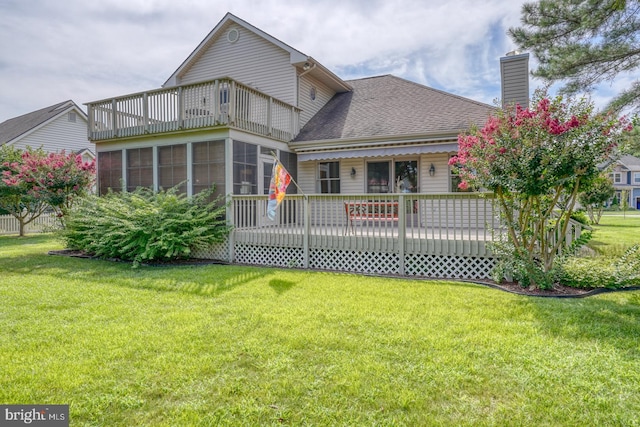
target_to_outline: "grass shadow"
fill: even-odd
[[[212,264],[192,266],[177,266],[169,269],[145,266],[133,269],[131,263],[53,255],[39,249],[19,256],[0,256],[0,272],[37,277],[42,277],[44,281],[49,277],[62,280],[80,280],[88,285],[102,286],[112,285],[134,289],[168,292],[180,292],[205,296],[216,296],[271,274],[271,269]]]
[[[622,351],[635,358],[640,357],[640,347],[637,340],[640,335],[640,291],[610,293],[591,297],[586,300],[578,299],[566,299],[549,301],[545,299],[530,299],[518,301],[517,304],[530,311],[540,326],[540,332],[554,338],[559,337],[585,343],[591,343],[598,345],[605,343]]]
[[[276,291],[277,294],[280,295],[288,291],[293,288],[296,284],[296,283],[289,281],[278,279],[273,279],[269,282],[269,286]]]

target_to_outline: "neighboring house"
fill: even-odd
[[[30,147],[35,149],[41,148],[47,152],[59,152],[63,150],[67,153],[73,152],[82,155],[83,161],[88,161],[95,158],[95,145],[87,139],[87,116],[73,101],[69,100],[26,114],[0,122],[0,145],[8,144],[16,148],[23,149]]]
[[[620,202],[622,196],[622,192],[626,190],[628,197],[627,201],[630,207],[640,210],[640,158],[629,155],[624,155],[612,166],[610,175],[616,192],[615,198]]]
[[[443,193],[457,191],[457,178],[451,171],[447,161],[457,150],[457,135],[474,124],[482,125],[495,108],[491,106],[389,75],[344,81],[314,59],[231,14],[227,14],[159,89],[88,103],[90,134],[97,148],[99,189],[102,194],[109,188],[130,190],[140,186],[166,188],[180,184],[182,191],[192,195],[215,182],[221,194],[267,194],[273,154],[277,155],[306,193],[387,193],[402,192]],[[521,96],[520,103],[528,103],[528,53],[501,59],[504,85],[503,96]]]

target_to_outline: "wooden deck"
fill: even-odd
[[[486,243],[496,238],[500,223],[494,210],[491,195],[432,195],[416,194],[374,195],[368,194],[353,196],[288,196],[279,209],[279,216],[274,223],[266,219],[266,198],[259,196],[234,196],[232,207],[234,229],[232,236],[234,244],[328,250],[379,252],[402,254],[410,253],[455,256],[492,257]],[[352,216],[345,212],[345,206],[392,206],[401,208],[394,215]]]
[[[503,228],[492,193],[456,193],[452,194],[371,194],[349,195],[288,195],[278,209],[275,222],[268,220],[266,214],[267,196],[232,196],[227,216],[234,228],[225,244],[212,249],[210,256],[236,263],[284,267],[297,267],[370,274],[383,274],[414,277],[481,279],[490,278],[496,260],[490,249],[490,242],[503,236]],[[397,209],[392,215],[387,212],[350,216],[348,206],[355,205],[379,209]],[[576,222],[570,228],[567,245],[579,236],[582,229]]]
[[[447,255],[490,256],[490,252],[486,247],[486,243],[494,240],[495,236],[487,234],[485,229],[468,229],[464,230],[435,228],[407,228],[404,236],[397,227],[387,227],[376,229],[374,224],[359,224],[354,226],[354,233],[346,232],[335,227],[327,229],[321,226],[311,226],[308,231],[309,243],[312,248],[351,250],[377,250],[399,252],[401,243],[405,243],[405,249],[414,252]],[[259,245],[291,247],[303,247],[305,234],[305,227],[291,227],[269,226],[234,230],[234,239],[236,243]]]
[[[93,141],[100,141],[189,130],[222,127],[232,127],[286,142],[294,138],[299,131],[299,109],[264,93],[229,78],[221,78],[187,85],[159,89],[88,103],[88,138]]]

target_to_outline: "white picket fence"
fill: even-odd
[[[59,226],[59,223],[54,213],[44,213],[25,227],[25,233],[36,233],[49,231]],[[0,215],[0,235],[19,234],[19,222],[12,215]]]

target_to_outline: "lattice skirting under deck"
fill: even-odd
[[[231,261],[229,258],[229,244],[228,240],[221,243],[215,244],[206,249],[197,249],[192,252],[192,257],[197,258],[207,259],[211,259],[229,262]]]
[[[491,258],[433,255],[415,254],[407,254],[405,258],[404,275],[411,277],[449,278],[472,279],[485,279],[491,277],[491,272],[495,265],[495,260]],[[399,254],[379,252],[369,252],[326,249],[311,249],[309,255],[309,267],[313,269],[384,275],[400,275],[400,259]],[[299,268],[304,266],[304,252],[302,248],[295,248],[259,246],[235,244],[235,263],[291,268]],[[216,259],[225,259],[220,256]]]
[[[393,253],[383,253],[341,250],[323,249],[310,250],[310,267],[314,269],[342,271],[373,274],[398,274],[400,264],[398,255]]]
[[[304,252],[302,248],[273,247],[267,246],[257,246],[236,244],[235,247],[235,263],[292,268],[304,266]]]
[[[491,272],[495,266],[496,260],[492,258],[454,256],[429,255],[418,254],[410,254],[406,256],[405,267],[405,275],[412,276],[439,278],[483,279],[491,278]]]

